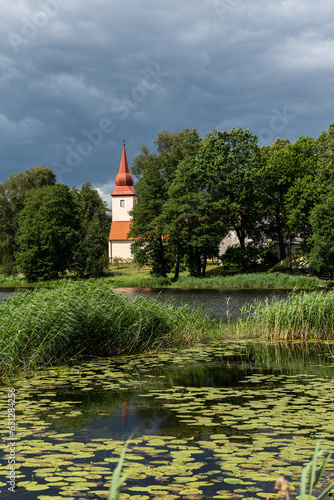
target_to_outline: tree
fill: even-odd
[[[169,197],[163,207],[162,220],[167,236],[167,245],[176,256],[176,264],[174,280],[178,278],[180,261],[185,260],[191,276],[205,276],[206,265],[207,259],[218,256],[218,249],[220,241],[229,229],[224,220],[221,201],[213,200],[205,185],[202,185],[197,175],[195,166],[196,158],[189,157],[180,163],[176,171],[175,177],[169,189]]]
[[[145,263],[151,265],[153,275],[165,277],[172,264],[166,255],[165,246],[164,230],[161,218],[162,208],[164,202],[166,198],[166,182],[159,167],[159,163],[153,154],[151,158],[151,163],[146,163],[144,171],[139,182],[136,184],[135,189],[138,200],[132,211],[133,218],[129,235],[136,240],[133,246],[135,260],[142,264]]]
[[[102,276],[108,264],[108,232],[110,225],[110,218],[107,213],[108,209],[106,204],[100,196],[97,190],[93,188],[89,182],[85,182],[82,186],[80,190],[73,188],[71,192],[77,207],[80,229],[79,228],[77,243],[72,258],[71,268],[80,275]]]
[[[31,191],[27,194],[24,207],[19,213],[19,241],[18,266],[30,282],[39,279],[45,280],[58,278],[59,273],[63,273],[71,267],[73,251],[77,241],[79,228],[79,221],[78,210],[69,188],[63,184],[58,184],[51,186],[45,186]]]
[[[0,267],[5,274],[10,275],[16,273],[16,255],[19,249],[18,232],[18,219],[20,211],[23,209],[26,197],[29,192],[44,186],[50,186],[55,184],[55,175],[51,169],[41,166],[36,166],[21,172],[11,175],[8,180],[3,181],[0,185]]]
[[[309,257],[310,264],[321,274],[327,274],[333,277],[334,275],[334,188],[332,191],[323,202],[315,206],[311,212],[310,219],[312,227],[312,235],[310,238],[311,251]]]
[[[286,224],[288,235],[292,240],[297,235],[305,241],[309,238],[311,234],[310,213],[314,206],[318,203],[320,186],[317,180],[318,147],[316,142],[312,137],[301,137],[291,145],[294,165],[294,172],[292,178],[292,183],[284,197],[284,211],[286,215]]]
[[[132,211],[133,219],[129,236],[135,239],[134,249],[135,259],[149,264],[152,268],[152,274],[165,277],[175,260],[168,247],[163,216],[163,207],[168,198],[168,190],[175,176],[176,168],[183,159],[195,153],[200,142],[198,132],[194,129],[185,129],[175,133],[162,132],[158,133],[156,143],[158,152],[150,153],[147,147],[143,145],[140,153],[134,160],[131,168],[132,172],[139,180],[135,185],[135,190],[138,200]]]
[[[314,139],[306,137],[301,137],[293,144],[288,140],[277,139],[272,146],[263,149],[265,159],[261,173],[264,185],[264,195],[265,217],[263,224],[266,235],[278,243],[280,260],[287,257],[286,242],[289,242],[289,256],[291,259],[291,243],[295,236],[309,236],[310,226],[308,222],[310,211],[314,204],[316,196],[316,191],[314,182],[316,173],[317,159],[317,148]]]
[[[197,156],[196,169],[201,183],[211,195],[213,201],[220,201],[224,222],[229,224],[230,230],[235,229],[241,248],[245,247],[246,236],[258,240],[260,236],[258,224],[262,217],[262,208],[261,201],[262,197],[260,177],[261,158],[256,136],[247,130],[233,129],[228,132],[214,130],[207,135],[201,146]]]

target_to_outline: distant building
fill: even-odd
[[[129,170],[127,158],[124,143],[119,170],[115,180],[116,186],[114,190],[111,194],[112,198],[112,222],[109,237],[109,260],[111,263],[114,258],[127,259],[132,259],[131,246],[134,241],[133,239],[128,239],[127,235],[129,231],[132,218],[129,213],[137,201],[133,188],[133,178]]]

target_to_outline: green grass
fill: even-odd
[[[262,272],[254,272],[250,273],[226,275],[214,275],[203,278],[196,278],[188,276],[188,271],[182,271],[179,278],[176,282],[172,282],[173,277],[173,273],[169,273],[167,278],[158,278],[151,275],[149,266],[139,267],[133,263],[116,264],[110,265],[107,273],[102,279],[109,283],[114,287],[133,287],[137,288],[141,287],[154,288],[172,286],[172,287],[197,288],[280,288],[293,289],[297,287],[301,289],[305,289],[309,290],[320,285],[327,286],[333,286],[332,282],[321,281],[315,277],[300,275],[294,275],[278,272],[274,273]],[[0,274],[0,286],[28,286],[26,285],[57,287],[64,281],[76,278],[72,275],[68,276],[62,276],[59,280],[46,282],[39,282],[28,283],[24,276],[20,275],[7,278]],[[208,265],[208,272],[214,272],[221,269],[211,262]]]
[[[277,340],[293,340],[297,339],[306,340],[334,340],[334,291],[318,291],[308,293],[304,292],[300,293],[292,294],[288,301],[268,301],[264,304],[259,304],[244,310],[244,319],[240,320],[235,330],[241,335],[247,337],[251,336]]]
[[[218,276],[203,278],[181,277],[174,286],[183,287],[194,287],[201,288],[206,287],[229,288],[248,288],[293,289],[297,287],[303,289],[313,289],[320,285],[325,285],[326,283],[320,282],[317,278],[299,275],[294,275],[279,273],[250,273],[248,274],[239,274],[231,276]]]
[[[59,288],[19,292],[7,300],[0,302],[0,374],[11,374],[24,370],[31,371],[38,367],[60,363],[76,362],[86,356],[106,356],[115,354],[135,352],[163,347],[187,345],[201,339],[216,326],[201,310],[192,310],[189,306],[178,307],[155,300],[137,297],[134,301],[117,294],[102,280],[88,280],[90,281],[64,282]]]

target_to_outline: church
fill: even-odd
[[[124,259],[125,260],[132,259],[131,246],[135,240],[128,239],[127,235],[129,231],[132,218],[129,213],[137,201],[133,188],[133,178],[129,170],[125,147],[124,143],[119,170],[115,180],[116,185],[114,190],[111,194],[112,198],[112,222],[109,237],[109,262],[112,262],[114,258]]]

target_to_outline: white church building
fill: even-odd
[[[132,209],[137,200],[133,188],[133,178],[129,170],[125,147],[123,143],[123,148],[119,171],[116,177],[115,182],[116,186],[114,190],[111,194],[112,198],[112,222],[109,237],[109,260],[111,263],[114,258],[127,259],[132,259],[131,246],[134,240],[127,237],[129,231],[132,218],[129,213]]]

